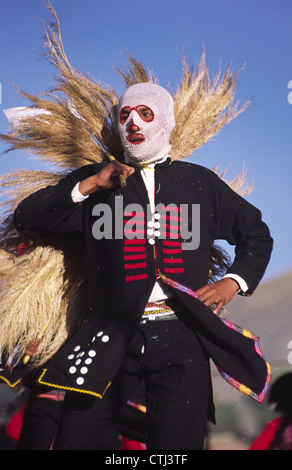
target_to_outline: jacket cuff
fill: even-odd
[[[232,273],[228,273],[223,276],[223,278],[230,278],[232,279],[238,284],[239,288],[237,292],[239,294],[244,296],[248,296],[252,294],[252,291],[245,281],[241,276]]]
[[[78,203],[82,202],[90,196],[85,196],[79,191],[79,186],[80,182],[78,182],[74,187],[71,193],[71,196],[74,203]]]

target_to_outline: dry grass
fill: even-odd
[[[70,334],[75,330],[79,320],[80,312],[73,309],[68,316],[68,309],[75,295],[74,289],[78,289],[78,277],[65,275],[63,252],[50,247],[39,246],[32,249],[24,256],[7,259],[7,253],[0,252],[1,266],[4,260],[11,275],[7,277],[5,272],[5,288],[0,291],[0,320],[1,324],[0,335],[0,342],[6,353],[11,354],[16,346],[20,346],[20,350],[23,355],[26,347],[31,341],[36,339],[39,333],[47,322],[49,322],[36,356],[32,360],[31,365],[35,367],[47,361],[60,347]]]
[[[248,102],[240,108],[238,102],[234,103],[235,97],[235,86],[240,72],[233,73],[230,66],[223,74],[222,79],[220,69],[213,81],[210,80],[208,68],[205,61],[205,51],[203,53],[197,70],[187,65],[185,57],[183,57],[183,73],[181,81],[177,91],[172,93],[174,100],[175,107],[176,125],[171,138],[171,142],[172,148],[171,155],[173,159],[180,159],[189,156],[211,139],[227,124],[245,110],[248,105]]]

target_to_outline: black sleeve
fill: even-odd
[[[232,264],[228,270],[228,273],[236,274],[243,278],[249,287],[249,291],[244,295],[250,295],[256,288],[263,276],[271,256],[273,244],[269,229],[266,224],[262,219],[262,214],[258,209],[236,193],[226,184],[220,180],[220,216],[217,230],[216,239],[224,239],[230,244],[235,246],[235,256]]]
[[[37,240],[48,235],[60,233],[69,233],[80,232],[82,229],[82,209],[81,205],[74,203],[71,196],[71,193],[76,184],[87,177],[96,173],[99,169],[99,164],[93,164],[74,171],[61,180],[56,186],[49,186],[32,194],[21,202],[16,209],[14,213],[14,224],[16,229],[24,235],[33,240]]]

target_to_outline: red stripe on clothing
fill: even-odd
[[[146,250],[147,249],[143,246],[141,247],[137,246],[139,247],[133,246],[135,247],[124,247],[124,251],[127,252],[145,252]]]
[[[180,233],[178,232],[162,232],[162,236],[169,238],[173,238],[176,239],[181,238]]]
[[[183,219],[179,216],[171,215],[162,215],[162,217],[165,221],[166,220],[181,221]]]
[[[139,280],[148,279],[148,275],[146,274],[137,274],[139,275],[127,276],[126,275],[126,280],[127,282]]]
[[[164,240],[163,239],[163,244],[169,246],[181,246],[181,243],[176,241]]]
[[[183,251],[180,249],[169,249],[163,248],[162,251],[163,253],[168,254],[175,254],[180,253]]]
[[[162,210],[167,211],[175,211],[180,212],[181,210],[181,208],[176,206],[168,206],[170,207],[163,205],[162,206]]]
[[[134,244],[145,244],[146,242],[146,240],[144,239],[126,239],[124,240],[125,244],[125,245]]]
[[[142,254],[138,255],[124,255],[124,260],[127,261],[139,259],[144,259],[146,258],[146,254]]]
[[[135,225],[145,225],[145,221],[144,219],[142,220],[135,220],[131,219],[129,220],[124,220],[124,224]]]
[[[124,216],[129,217],[144,217],[145,213],[144,215],[144,212],[126,212],[125,211]]]
[[[130,229],[125,229],[124,231],[125,235],[128,234],[144,234],[146,233],[145,229],[134,229],[136,230]]]
[[[125,269],[133,269],[144,268],[146,267],[146,263],[144,262],[140,263],[126,264],[124,265]]]

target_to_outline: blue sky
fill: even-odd
[[[291,172],[292,140],[292,104],[288,102],[289,83],[292,79],[292,4],[290,0],[179,0],[150,0],[144,2],[109,0],[105,1],[91,0],[54,0],[53,5],[60,18],[65,49],[71,64],[114,86],[119,93],[122,89],[121,81],[114,70],[115,65],[122,67],[126,65],[125,50],[151,68],[158,77],[162,86],[167,86],[169,81],[174,88],[181,78],[181,56],[184,50],[189,63],[196,64],[200,58],[204,45],[211,76],[215,74],[221,64],[223,69],[231,63],[235,71],[245,66],[240,75],[237,87],[237,98],[242,104],[252,96],[252,101],[248,109],[194,155],[190,160],[211,168],[218,164],[224,169],[231,165],[228,175],[232,179],[241,169],[243,164],[247,165],[249,182],[254,178],[255,188],[248,200],[262,210],[264,220],[268,223],[275,242],[275,247],[265,278],[277,276],[292,269],[290,241],[292,229],[291,216],[292,186]],[[42,51],[41,40],[44,33],[44,21],[50,21],[51,17],[40,0],[11,0],[1,4],[0,53],[0,81],[1,85],[0,132],[5,132],[8,125],[2,109],[24,105],[11,83],[13,82],[25,90],[34,93],[50,88],[54,82],[54,69],[41,57]],[[39,168],[40,164],[19,152],[13,152],[0,159],[0,174],[22,167]],[[0,153],[7,147],[0,143]]]

